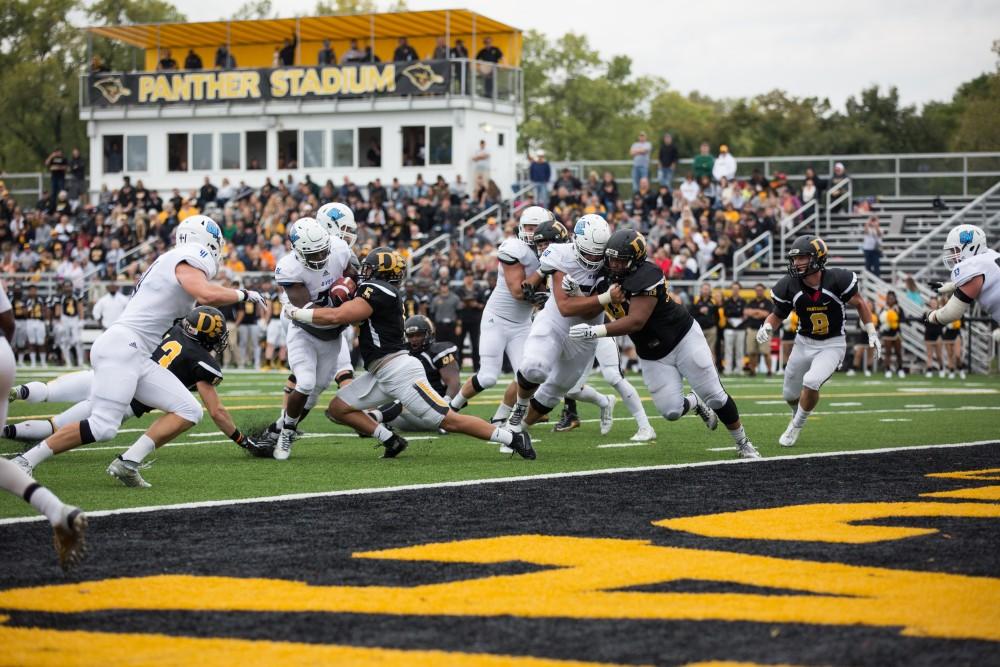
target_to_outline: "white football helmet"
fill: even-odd
[[[289,235],[296,258],[308,269],[317,271],[325,269],[330,252],[331,244],[331,237],[325,225],[310,217],[297,219],[290,229]]]
[[[942,260],[950,272],[961,261],[983,252],[989,248],[985,232],[978,226],[967,224],[962,224],[952,229],[949,233],[943,246],[943,253]]]
[[[554,216],[551,211],[540,206],[531,206],[524,209],[521,214],[518,227],[518,235],[521,240],[529,245],[533,245],[533,235],[538,226],[543,223],[554,220]]]
[[[352,208],[344,204],[336,202],[331,202],[320,207],[315,218],[326,226],[331,236],[342,239],[351,248],[357,239],[357,226]]]
[[[604,218],[596,214],[587,214],[578,219],[573,230],[573,240],[576,258],[582,265],[592,270],[600,269],[604,262],[604,251],[611,234],[609,226]]]
[[[221,256],[225,242],[221,229],[215,221],[204,215],[194,215],[188,217],[180,223],[175,232],[176,245],[193,244],[200,245],[207,249],[217,264]]]

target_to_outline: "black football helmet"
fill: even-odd
[[[634,230],[627,229],[617,231],[611,235],[605,249],[605,264],[608,270],[608,277],[614,283],[622,283],[626,277],[638,269],[647,258],[647,243],[643,235]]]
[[[427,317],[418,314],[407,318],[404,323],[404,333],[411,349],[416,352],[421,352],[429,348],[434,343],[434,328],[432,323]]]
[[[789,276],[801,278],[825,269],[828,253],[827,245],[821,238],[811,235],[803,235],[796,238],[787,254]],[[809,257],[809,262],[805,269],[800,270],[795,267],[795,260],[799,257]]]
[[[219,309],[209,306],[198,306],[188,313],[180,322],[184,334],[207,349],[214,352],[218,355],[222,353],[228,345],[229,334],[224,316]]]
[[[570,239],[569,233],[565,226],[560,222],[555,220],[551,220],[540,223],[535,229],[532,239],[532,244],[537,254],[544,252],[548,245],[554,243],[567,243]]]
[[[374,248],[366,255],[361,263],[360,274],[363,280],[379,279],[392,284],[400,284],[405,277],[406,261],[399,253],[388,247],[382,247]]]

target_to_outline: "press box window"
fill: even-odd
[[[325,133],[321,130],[302,131],[302,144],[303,168],[317,168],[324,167],[325,149],[324,143]]]
[[[358,128],[358,148],[359,166],[364,167],[381,167],[382,163],[381,143],[381,128]]]
[[[175,172],[184,172],[188,171],[188,135],[186,134],[168,134],[168,171]]]
[[[401,128],[402,140],[402,166],[424,166],[426,163],[425,150],[425,134],[426,130],[425,126],[405,126]]]
[[[220,143],[221,161],[220,168],[224,170],[237,170],[241,168],[240,151],[240,144],[241,136],[237,133],[224,133],[220,135]]]
[[[350,129],[345,130],[333,130],[333,167],[354,167],[354,131]]]
[[[127,136],[126,147],[126,169],[131,172],[144,172],[148,170],[147,153],[147,137],[144,135]]]
[[[103,138],[103,169],[104,173],[122,173],[124,166],[124,135],[105,135]]]
[[[284,130],[277,133],[278,143],[278,168],[293,170],[298,168],[298,130]]]
[[[192,170],[207,171],[212,169],[213,149],[213,134],[191,134],[191,143]]]
[[[452,127],[431,127],[429,131],[429,144],[430,148],[429,153],[429,164],[436,165],[448,165],[452,164]]]
[[[246,157],[248,170],[261,170],[266,169],[267,161],[266,131],[253,131],[251,132],[246,132]]]

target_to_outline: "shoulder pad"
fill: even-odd
[[[646,260],[639,268],[627,277],[622,286],[624,290],[632,294],[637,294],[651,290],[665,280],[662,272],[656,265]]]
[[[521,240],[517,238],[511,238],[504,241],[498,249],[498,259],[502,262],[508,264],[523,263],[527,252],[531,252],[530,248]]]
[[[184,244],[174,248],[180,254],[179,262],[184,262],[206,273],[209,279],[214,278],[218,270],[218,266],[215,260],[207,249],[197,244]]]
[[[357,289],[357,295],[369,302],[380,299],[384,299],[387,297],[394,299],[398,299],[398,293],[389,285],[382,281],[373,280],[360,283]]]
[[[771,297],[772,299],[784,302],[791,303],[791,298],[793,295],[791,292],[791,282],[792,278],[789,276],[784,276],[771,288]]]

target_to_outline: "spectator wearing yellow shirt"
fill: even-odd
[[[905,318],[894,291],[889,291],[886,295],[886,304],[879,316],[879,321],[881,325],[881,334],[885,356],[886,378],[891,378],[893,374],[893,361],[895,361],[896,372],[901,379],[905,377],[903,365],[900,327]]]
[[[188,217],[199,214],[200,212],[194,199],[190,198],[183,203],[177,215],[179,221],[182,222]]]
[[[225,263],[225,268],[232,274],[238,274],[246,271],[245,263],[240,259],[236,248],[231,248],[228,254]]]

